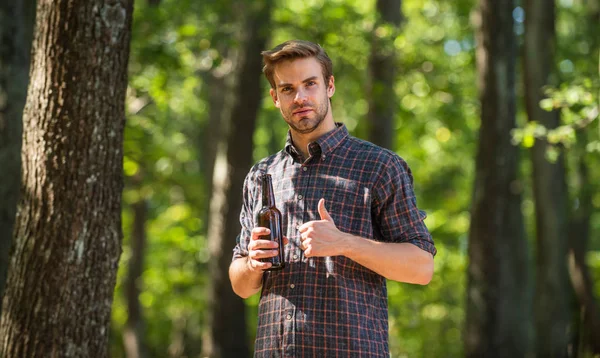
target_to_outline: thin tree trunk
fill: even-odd
[[[180,316],[172,319],[171,341],[168,348],[168,358],[178,358],[196,356],[196,355],[187,354],[188,338],[186,333],[188,329],[187,326],[187,318],[184,316]]]
[[[224,137],[222,133],[226,132],[229,125],[230,113],[232,104],[227,101],[233,96],[227,95],[233,87],[235,75],[234,71],[237,67],[236,59],[238,51],[236,47],[230,45],[231,31],[232,25],[243,26],[242,22],[244,17],[238,10],[225,6],[216,13],[217,19],[217,29],[211,38],[211,48],[217,51],[219,55],[217,66],[213,66],[210,70],[202,73],[202,80],[205,84],[203,88],[203,96],[208,102],[208,111],[207,120],[200,133],[198,142],[200,153],[200,169],[205,179],[205,186],[209,199],[212,192],[213,173],[219,141]]]
[[[24,114],[22,157],[23,171],[21,194],[15,226],[14,249],[11,257],[0,325],[0,356],[5,358],[38,357],[108,357],[108,336],[113,293],[121,247],[121,226],[122,152],[129,41],[131,30],[132,1],[98,0],[75,2],[67,0],[39,0],[38,5],[31,74]]]
[[[567,355],[567,349],[570,342],[570,323],[572,318],[571,295],[567,265],[568,233],[567,189],[565,176],[564,155],[560,154],[555,163],[550,162],[546,155],[548,144],[545,139],[538,139],[532,149],[533,184],[536,214],[537,257],[535,305],[536,349],[538,356],[543,357],[549,356],[556,357]],[[526,108],[529,120],[537,122],[547,128],[555,128],[560,124],[559,111],[547,112],[540,108],[539,102],[544,97],[543,87],[549,84],[549,79],[553,65],[555,42],[554,22],[555,18],[555,7],[554,0],[526,0],[525,5],[526,16],[525,29],[524,62]]]
[[[582,314],[584,331],[582,332],[587,346],[591,347],[594,354],[600,354],[600,312],[593,288],[594,284],[585,260],[590,236],[590,222],[593,209],[591,184],[589,180],[588,168],[585,162],[585,149],[581,148],[576,156],[577,184],[578,192],[576,198],[577,202],[576,207],[572,215],[569,227],[569,261],[570,277]]]
[[[127,312],[128,316],[123,335],[125,349],[127,353],[127,358],[142,358],[147,356],[147,350],[144,337],[145,328],[145,324],[139,299],[142,275],[144,268],[144,262],[146,242],[146,232],[145,227],[147,219],[147,203],[145,199],[141,198],[132,205],[133,215],[133,229],[131,237],[131,250],[132,254],[129,261],[127,277],[125,285],[125,293],[127,305]]]
[[[228,89],[225,77],[217,77],[212,72],[203,77],[206,84],[209,107],[207,122],[201,140],[202,165],[201,169],[206,179],[205,187],[209,198],[212,191],[214,168],[219,140],[224,127],[229,127],[224,125],[223,121],[229,118],[225,114],[227,109],[225,103],[228,96],[224,95]]]
[[[585,260],[590,239],[590,233],[591,217],[593,210],[592,196],[594,189],[589,177],[586,146],[588,142],[586,130],[577,134],[577,145],[572,156],[575,162],[576,178],[574,187],[576,188],[575,197],[577,201],[574,209],[571,213],[571,217],[569,225],[569,269],[571,281],[581,310],[583,332],[579,332],[580,336],[579,342],[584,342],[579,351],[583,348],[590,348],[594,355],[600,355],[600,309],[597,298],[594,292],[594,284],[593,279]],[[590,47],[590,54],[598,54],[600,40],[596,35],[597,27],[600,20],[600,0],[592,0],[587,2],[588,17],[587,22],[588,32],[591,36]],[[600,57],[597,68],[600,72]]]
[[[369,125],[369,141],[388,149],[393,149],[395,128],[394,123],[394,115],[397,109],[397,102],[394,88],[397,72],[397,57],[394,43],[395,35],[399,28],[402,21],[401,0],[377,0],[376,4],[378,20],[372,39],[372,48],[369,62],[370,84],[368,121]],[[390,34],[381,36],[381,33],[376,29],[381,26],[388,26],[395,30]]]
[[[205,94],[208,98],[209,108],[207,121],[200,136],[199,145],[201,155],[200,168],[205,180],[205,190],[208,199],[211,197],[213,189],[213,178],[218,146],[230,126],[232,101],[233,96],[229,93],[233,88],[235,80],[234,70],[236,67],[236,59],[238,50],[233,48],[224,48],[220,43],[217,47],[221,53],[226,53],[226,58],[222,61],[228,63],[222,65],[206,74],[203,79],[206,83],[206,92]],[[205,221],[208,222],[210,215],[210,209],[205,209]],[[216,36],[212,39],[218,42],[221,40],[221,36]]]
[[[35,9],[35,0],[13,0],[0,2],[0,199],[0,313],[2,309],[1,299],[4,289],[9,262],[9,253],[13,237],[13,228],[17,207],[20,180],[22,128],[22,112],[26,97],[30,57],[31,37],[33,32]]]
[[[227,134],[226,145],[221,147],[216,159],[214,191],[211,201],[211,216],[208,236],[211,259],[209,264],[211,279],[208,310],[209,314],[208,321],[210,327],[204,348],[209,357],[245,357],[249,355],[247,336],[244,301],[233,293],[228,276],[228,270],[236,237],[239,233],[239,211],[241,207],[241,190],[245,176],[252,164],[253,135],[257,119],[258,110],[261,102],[262,60],[260,52],[266,48],[272,1],[266,0],[251,4],[246,34],[240,53],[239,70],[234,93],[233,107],[231,111],[230,129]]]
[[[208,113],[206,122],[200,131],[197,141],[200,153],[200,170],[204,179],[203,186],[204,198],[199,206],[203,220],[206,224],[204,234],[208,236],[212,212],[210,206],[205,204],[211,202],[213,197],[214,173],[218,149],[224,140],[225,134],[230,126],[232,101],[232,92],[235,79],[236,60],[238,49],[234,47],[225,48],[226,43],[223,39],[224,34],[219,33],[214,35],[211,43],[215,43],[215,47],[223,57],[221,65],[204,74],[202,78],[206,85],[203,92],[208,101]],[[210,330],[210,324],[203,325],[202,340],[194,343],[203,352],[210,352],[212,344]],[[174,330],[172,334],[177,339],[172,343],[173,352],[180,351],[185,351],[184,347],[191,349],[189,342],[182,342],[187,337],[184,331],[179,332]],[[227,16],[220,13],[220,25],[225,25]],[[174,325],[174,329],[186,329],[181,321]],[[199,274],[205,274],[206,268],[198,266],[197,269]],[[179,343],[183,349],[176,348]],[[212,313],[208,313],[209,319]],[[238,21],[239,26],[243,25]],[[172,353],[172,357],[177,356]]]
[[[467,357],[525,357],[530,351],[530,295],[528,291],[528,259],[521,204],[521,191],[518,176],[519,149],[511,144],[511,131],[516,125],[515,75],[516,47],[512,14],[515,5],[512,0],[479,0],[480,26],[477,33],[478,44],[477,53],[481,107],[481,124],[476,166],[476,173],[469,238],[469,256],[465,353]]]

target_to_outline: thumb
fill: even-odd
[[[325,220],[333,222],[333,220],[328,212],[325,207],[325,199],[323,198],[321,198],[318,203],[318,211],[320,215],[321,219],[321,220]]]

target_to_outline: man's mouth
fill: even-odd
[[[303,108],[298,110],[297,110],[292,113],[295,115],[300,115],[307,114],[313,110],[309,108]]]

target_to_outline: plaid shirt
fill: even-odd
[[[309,145],[309,158],[302,163],[289,134],[285,149],[257,163],[246,177],[243,193],[243,205],[240,217],[242,228],[233,256],[234,260],[248,255],[247,249],[252,229],[257,226],[256,215],[262,206],[259,175],[266,172],[272,175],[276,204],[283,216],[283,232],[290,242],[285,249],[285,270],[264,273],[259,309],[255,353],[257,357],[389,357],[387,296],[386,281],[384,277],[343,256],[305,258],[300,247],[299,225],[320,218],[317,208],[319,198],[325,198],[325,205],[339,230],[361,237],[384,242],[409,242],[435,255],[436,251],[430,235],[422,220],[427,216],[417,208],[412,186],[412,175],[406,163],[394,153],[350,136],[344,124],[337,124],[337,128]]]

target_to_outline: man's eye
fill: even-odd
[[[289,87],[285,87],[280,91],[285,92],[290,92],[291,90],[291,88]]]
[[[316,82],[312,81],[309,81],[307,84],[307,86],[311,86],[316,85]]]

